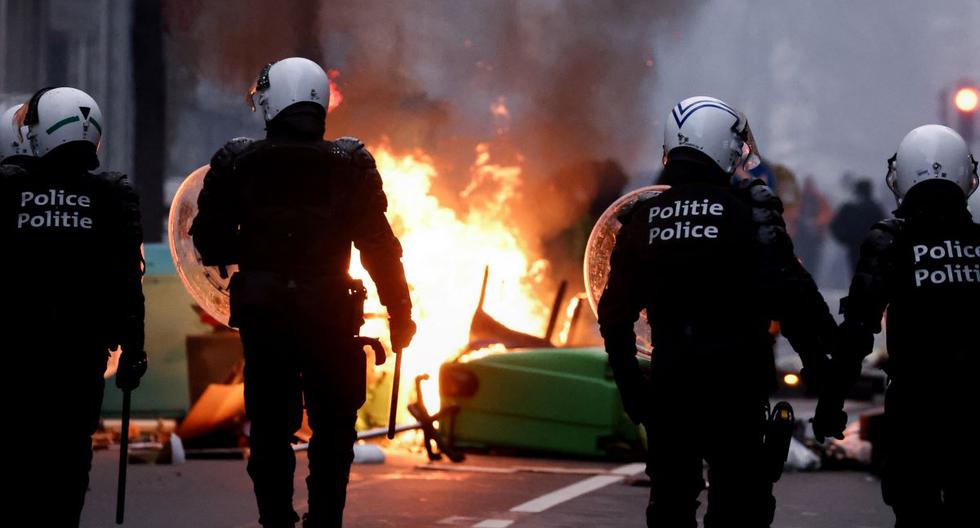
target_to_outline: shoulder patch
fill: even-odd
[[[229,141],[214,154],[210,163],[211,167],[221,169],[230,167],[236,158],[246,150],[255,140],[245,137],[238,137]]]

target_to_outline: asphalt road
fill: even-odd
[[[355,527],[440,527],[463,526],[487,528],[574,527],[642,527],[648,487],[636,486],[628,475],[642,470],[642,466],[613,463],[471,455],[464,464],[428,463],[423,456],[396,451],[388,453],[384,464],[355,466],[352,473],[345,524]],[[126,525],[147,528],[166,527],[255,528],[257,515],[243,460],[192,460],[180,465],[130,465]],[[894,522],[889,509],[881,503],[878,482],[867,474],[855,472],[819,472],[811,473],[787,473],[776,486],[778,505],[775,527],[888,527]],[[82,527],[113,527],[117,451],[96,452],[91,487],[82,521]],[[305,470],[297,470],[295,499],[298,512],[305,510]],[[301,452],[298,467],[305,468],[305,456]]]

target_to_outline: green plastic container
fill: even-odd
[[[458,405],[461,409],[454,424],[453,439],[457,446],[483,448],[502,447],[569,455],[596,457],[621,454],[639,445],[640,439],[636,426],[626,416],[604,351],[598,348],[525,349],[496,354],[466,362],[445,363],[440,372],[443,405]]]
[[[146,271],[143,284],[146,310],[146,339],[145,346],[148,356],[148,370],[139,387],[132,395],[132,411],[134,416],[152,418],[180,418],[187,412],[189,404],[186,340],[186,335],[210,332],[210,328],[202,322],[193,309],[194,302],[177,276],[168,246],[164,244],[146,244],[144,248]],[[121,412],[122,394],[115,386],[114,378],[107,379],[102,411],[104,417],[117,417]]]

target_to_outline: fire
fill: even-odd
[[[402,406],[407,401],[415,376],[427,372],[432,380],[423,385],[426,406],[433,410],[439,409],[437,379],[439,366],[456,355],[468,344],[470,323],[478,301],[485,267],[489,265],[490,277],[484,309],[502,323],[518,331],[540,335],[546,327],[548,308],[535,293],[535,287],[540,283],[546,262],[529,258],[528,250],[515,228],[507,223],[511,199],[519,192],[521,167],[492,164],[488,145],[476,146],[476,159],[470,170],[471,179],[462,196],[468,198],[468,210],[458,212],[442,205],[431,193],[433,183],[439,176],[430,157],[421,151],[401,155],[395,154],[386,142],[372,148],[389,198],[388,217],[404,248],[403,262],[412,292],[413,314],[419,328],[411,347],[404,352]],[[368,318],[362,334],[378,336],[388,335],[384,318]],[[365,309],[369,313],[384,313],[373,287]],[[369,277],[356,256],[352,261],[351,275],[370,283]],[[393,368],[390,360],[385,368]]]
[[[508,131],[510,122],[510,112],[507,106],[505,97],[501,96],[491,104],[490,111],[497,128],[497,134],[502,135]]]
[[[341,73],[338,69],[330,69],[328,72],[328,76],[330,92],[329,102],[327,111],[329,113],[336,109],[342,103],[344,98],[335,80],[340,77]]]

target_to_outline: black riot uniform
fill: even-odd
[[[784,333],[805,360],[807,383],[814,383],[826,366],[826,354],[836,326],[812,279],[795,258],[781,216],[781,203],[759,179],[731,185],[729,177],[699,152],[687,152],[668,163],[661,181],[672,188],[639,203],[619,219],[623,222],[612,257],[608,284],[599,304],[599,323],[614,374],[628,412],[648,430],[648,467],[652,488],[647,517],[649,526],[696,527],[697,498],[704,487],[702,461],[708,461],[710,486],[705,526],[769,526],[775,508],[764,440],[769,395],[775,383],[771,337],[768,332],[772,319],[781,321]],[[633,327],[640,311],[646,308],[654,345],[651,380],[643,378],[636,361]]]
[[[267,124],[267,138],[259,141],[233,140],[213,157],[199,200],[199,209],[191,233],[206,265],[240,265],[231,282],[231,324],[240,329],[246,357],[245,378],[246,411],[251,423],[249,473],[252,479],[263,526],[292,526],[296,519],[292,501],[295,458],[289,442],[301,423],[304,402],[313,432],[309,452],[309,511],[305,526],[340,526],[353,451],[356,412],[365,400],[365,355],[353,339],[362,323],[363,294],[347,275],[353,241],[391,317],[393,340],[397,329],[411,324],[409,294],[401,261],[401,247],[384,215],[387,203],[374,159],[356,138],[323,141],[324,109],[315,103],[298,103],[286,108]]]
[[[92,435],[98,426],[109,350],[121,344],[124,351],[118,373],[137,371],[135,384],[145,368],[143,348],[144,301],[142,291],[142,232],[138,198],[123,174],[107,172],[93,174],[88,170],[98,166],[94,145],[83,141],[64,144],[36,161],[30,174],[16,166],[0,166],[0,235],[5,254],[0,261],[0,275],[9,279],[4,287],[3,334],[7,374],[3,385],[10,399],[3,399],[14,414],[6,418],[13,436],[17,430],[31,448],[30,467],[4,472],[5,492],[17,494],[15,509],[5,509],[4,518],[13,511],[26,511],[40,499],[44,503],[33,512],[40,524],[51,526],[77,526],[87,490],[92,453]]]
[[[976,523],[971,503],[980,493],[976,476],[980,470],[968,425],[980,402],[974,380],[980,361],[976,348],[976,325],[980,317],[980,226],[972,220],[962,191],[952,181],[928,180],[911,187],[893,218],[876,224],[866,238],[848,296],[842,303],[841,357],[850,360],[844,375],[850,385],[859,373],[861,361],[872,349],[872,334],[880,331],[883,312],[887,309],[888,384],[885,406],[885,419],[883,495],[896,514],[897,526],[967,526]]]

